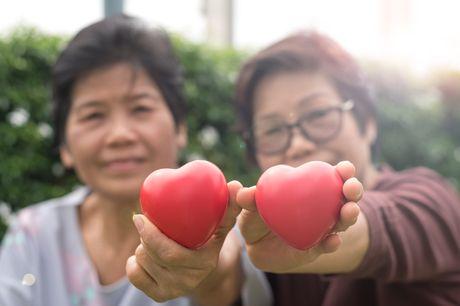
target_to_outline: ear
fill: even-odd
[[[367,122],[366,127],[365,138],[369,144],[370,145],[374,144],[377,138],[377,132],[378,134],[377,128],[377,124],[375,120],[373,119],[371,119]]]
[[[73,156],[72,155],[68,148],[64,143],[63,145],[61,145],[59,150],[60,154],[61,161],[63,164],[65,168],[69,169],[73,168],[74,164]]]
[[[187,137],[188,130],[185,124],[186,123],[180,123],[177,127],[176,142],[178,149],[181,150],[185,148],[187,144],[188,140],[188,135]]]

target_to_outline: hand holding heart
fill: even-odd
[[[237,192],[243,186],[238,182],[234,181],[227,184],[223,175],[217,167],[205,161],[195,162],[176,170],[166,169],[153,173],[154,177],[144,183],[141,199],[145,215],[134,215],[135,222],[141,237],[141,243],[136,250],[135,255],[128,260],[126,267],[128,277],[133,284],[155,300],[160,302],[188,294],[200,304],[206,304],[208,300],[216,299],[213,288],[227,279],[240,279],[240,265],[241,243],[234,233],[230,232],[241,209],[235,202]],[[222,295],[217,298],[224,304],[232,302],[233,295],[238,294],[239,288],[225,288],[228,296]],[[223,282],[231,284],[239,282]]]
[[[229,193],[225,177],[219,168],[212,163],[202,160],[197,160],[188,163],[178,169],[160,169],[153,172],[145,179],[140,194],[140,199],[142,211],[146,216],[152,222],[167,236],[187,248],[196,249],[203,245],[212,235],[223,218],[229,199]]]
[[[361,183],[353,178],[355,171],[354,166],[348,162],[341,162],[334,168],[324,163],[318,162],[312,162],[297,168],[278,166],[267,171],[260,177],[257,187],[243,188],[237,193],[237,202],[243,209],[238,219],[240,229],[245,239],[248,253],[253,263],[261,270],[278,273],[287,273],[299,267],[314,261],[320,254],[334,252],[338,248],[341,242],[336,232],[343,231],[355,223],[359,213],[359,208],[356,203],[361,197],[363,190]],[[346,203],[342,206],[341,196]]]

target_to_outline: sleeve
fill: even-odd
[[[273,301],[272,293],[267,279],[265,273],[255,267],[251,262],[249,258],[245,248],[243,247],[241,262],[245,278],[241,294],[241,298],[243,305],[248,306],[267,306],[272,305]],[[244,239],[239,231],[237,227],[233,228],[242,241],[243,246],[245,245]]]
[[[352,274],[353,276],[377,278],[390,282],[395,281],[420,281],[437,278],[448,273],[460,271],[460,216],[460,201],[457,194],[449,184],[437,174],[427,169],[419,169],[410,171],[394,180],[381,190],[366,192],[360,206],[368,222],[370,243],[368,251],[359,267]]]
[[[239,300],[236,301],[234,305],[253,306],[269,306],[273,304],[273,297],[269,283],[265,273],[255,267],[251,262],[244,247],[243,247],[241,258],[241,265],[244,276],[244,281]],[[245,246],[245,241],[236,225],[233,229],[241,241],[242,245]],[[191,306],[200,306],[190,300],[189,300]]]
[[[24,229],[20,228],[17,222],[13,220],[13,223],[4,237],[0,249],[0,305],[5,306],[27,306],[36,305],[35,293],[36,287],[36,282],[38,270],[38,262],[36,257],[37,253],[32,239]]]

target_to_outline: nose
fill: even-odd
[[[312,154],[312,152],[316,149],[317,145],[312,141],[303,135],[299,128],[297,127],[292,129],[292,136],[291,140],[290,145],[286,151],[286,156],[288,160],[295,160],[300,159]]]
[[[121,146],[133,143],[136,139],[136,135],[134,127],[134,123],[129,120],[129,119],[122,115],[117,115],[112,118],[108,127],[106,138],[106,143],[111,146]]]

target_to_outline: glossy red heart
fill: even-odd
[[[284,165],[278,165],[270,168],[264,172],[257,182],[255,197],[259,213],[269,228],[288,244],[297,249],[305,250],[312,247],[333,229],[338,220],[343,201],[342,187],[343,181],[334,167],[324,162],[314,161],[295,168]]]
[[[229,199],[229,194],[225,177],[218,167],[208,161],[198,160],[190,162],[178,169],[160,169],[153,172],[145,179],[140,192],[140,200],[143,213],[167,236],[187,248],[196,249],[205,244],[214,232],[224,216]]]

